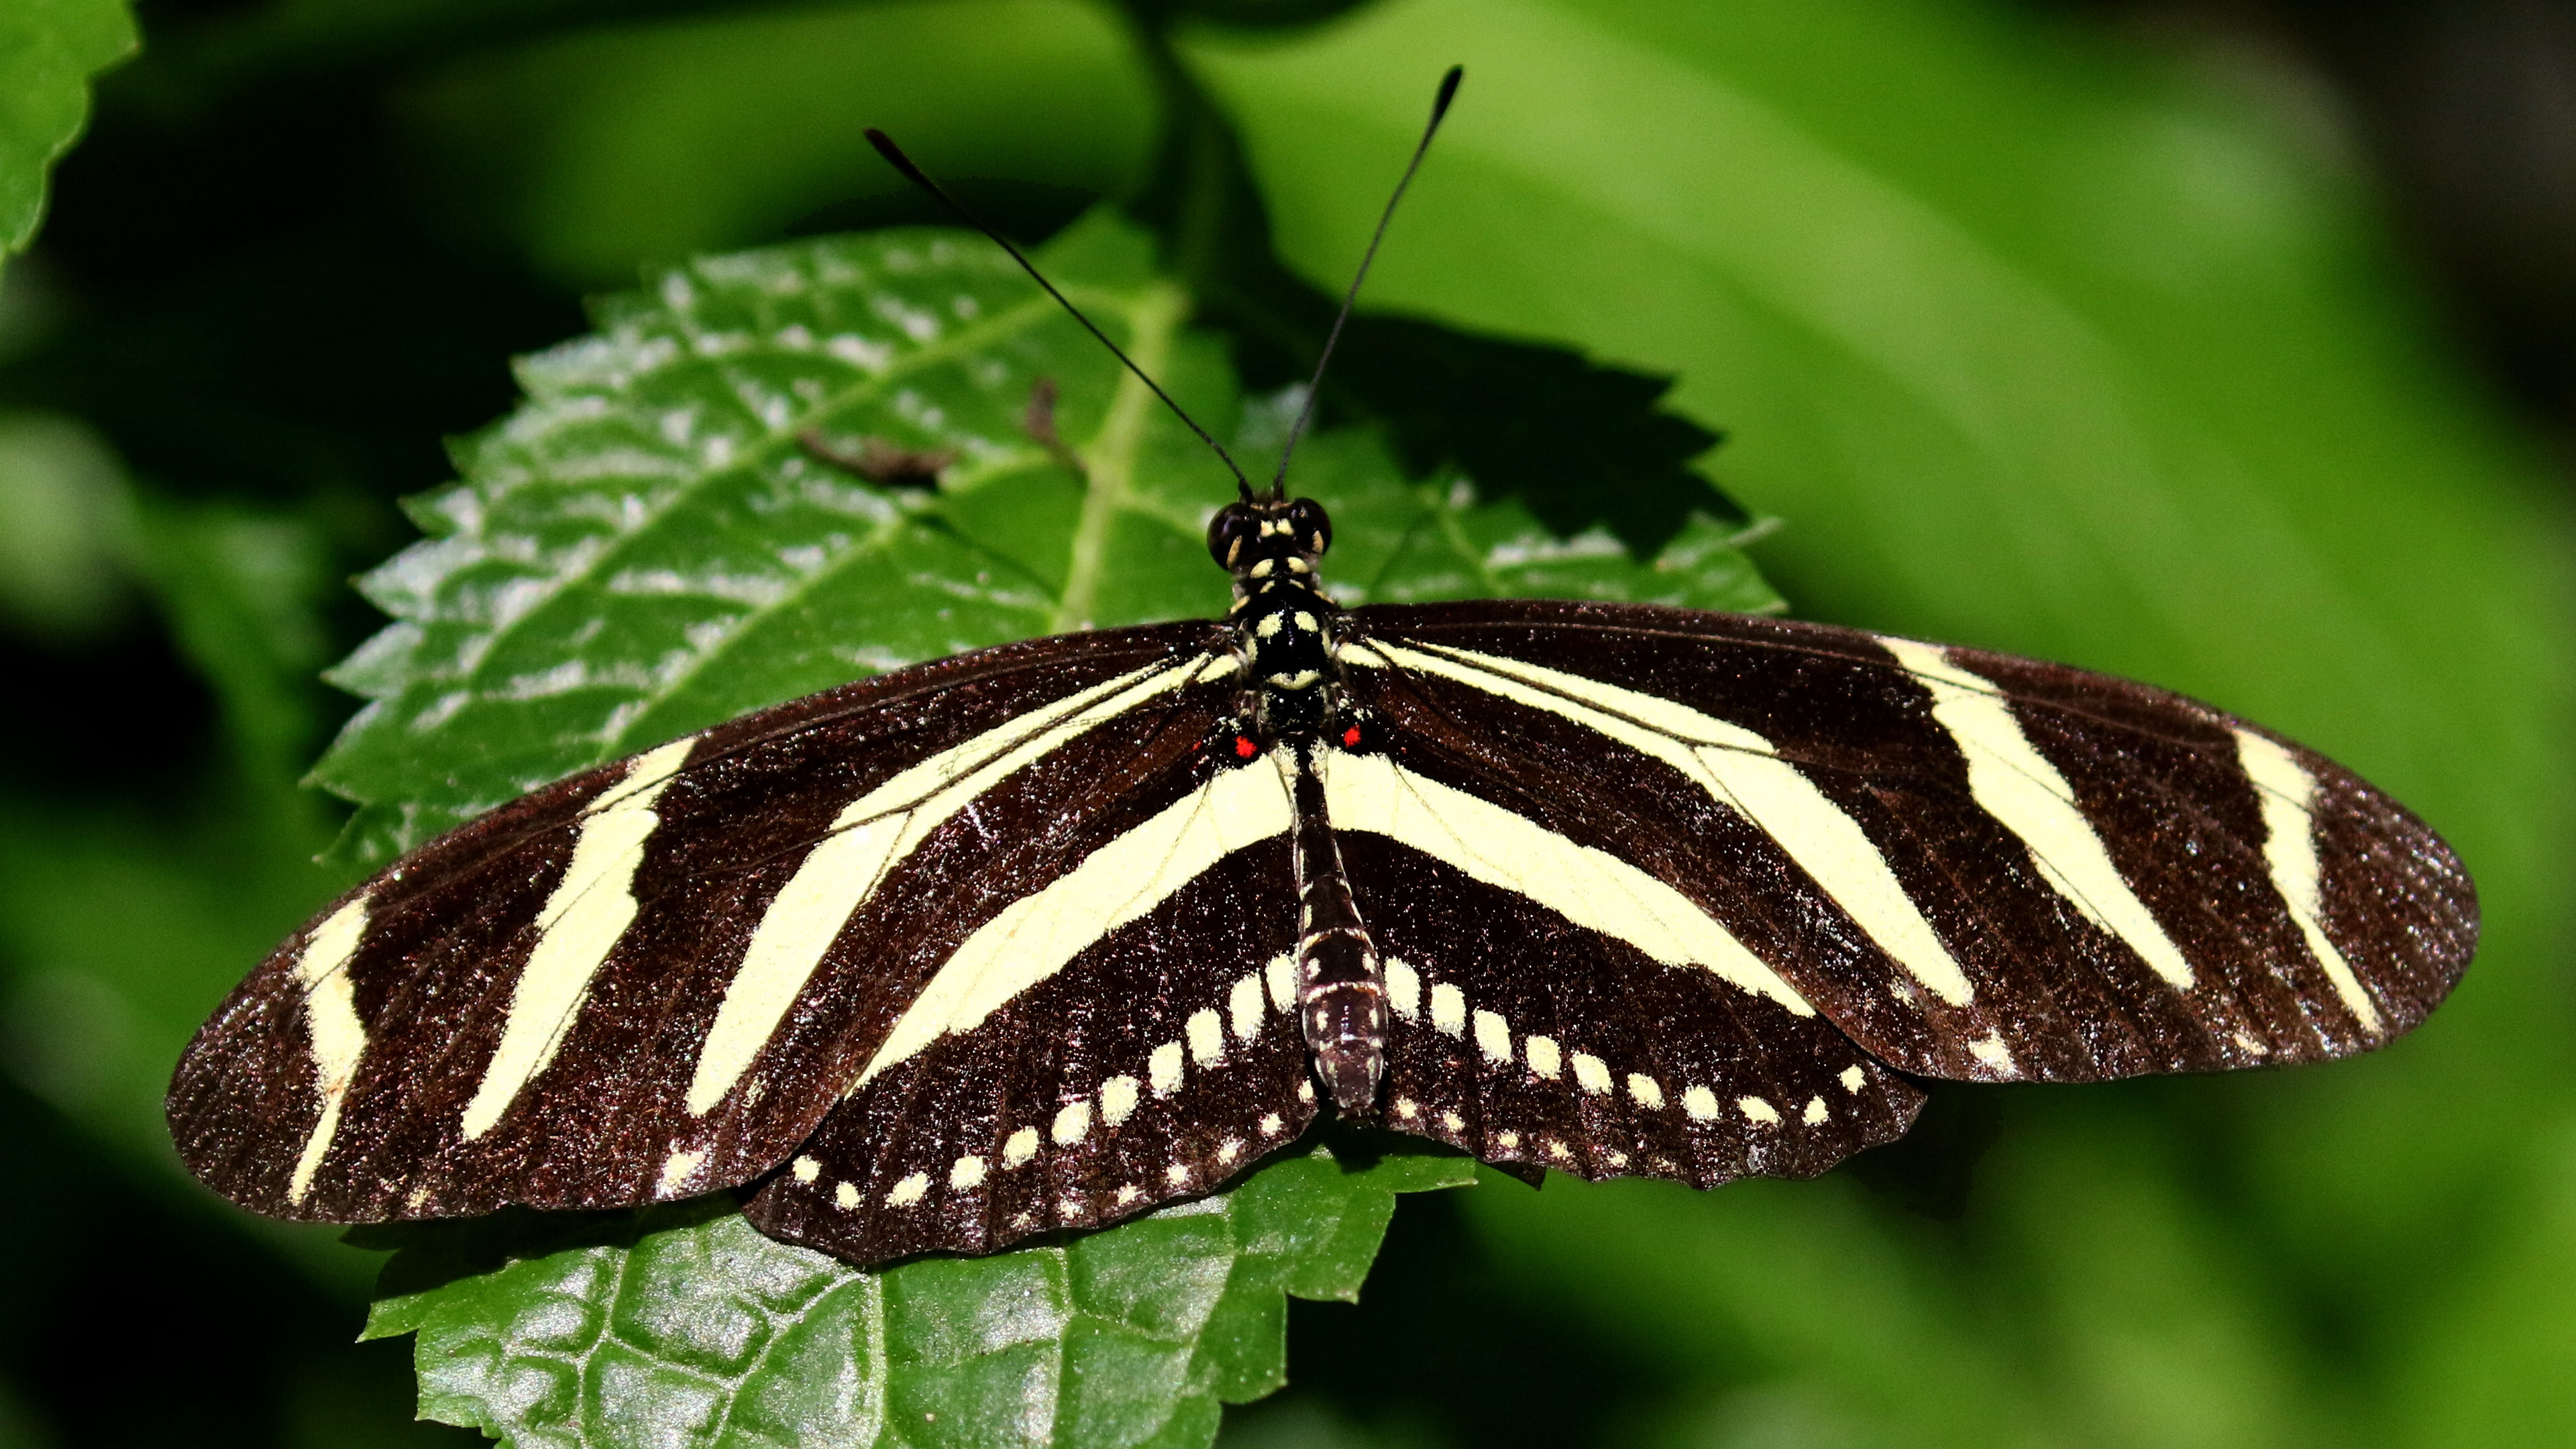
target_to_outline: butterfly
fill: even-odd
[[[1519,1174],[1653,1175],[1707,1187],[1748,1175],[1810,1176],[1911,1126],[1928,1079],[2069,1081],[2313,1062],[2378,1047],[2422,1021],[2459,979],[2478,934],[2473,883],[2430,828],[2346,769],[2269,731],[2169,692],[2064,666],[1830,626],[1639,605],[1513,600],[1341,609],[1322,582],[1332,521],[1284,480],[1310,392],[1277,476],[1214,512],[1206,544],[1232,587],[1223,617],[1037,639],[902,669],[756,713],[537,790],[413,851],[291,935],[214,1013],[178,1065],[167,1108],[182,1159],[233,1202],[277,1217],[355,1222],[642,1204],[737,1188],[762,1231],[864,1264],[1109,1224],[1225,1185],[1330,1114],[1449,1144]],[[1452,69],[1395,197],[1400,200],[1458,86]],[[891,163],[947,200],[887,139],[870,133]]]

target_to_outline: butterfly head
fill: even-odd
[[[1237,502],[1222,508],[1209,523],[1207,541],[1212,558],[1235,577],[1238,596],[1249,596],[1290,582],[1313,590],[1318,561],[1331,543],[1331,521],[1322,506],[1310,498]]]

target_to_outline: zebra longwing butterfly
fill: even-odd
[[[2073,1081],[2314,1061],[2377,1047],[2421,1021],[2457,981],[2477,936],[2474,888],[2448,846],[2400,806],[2316,753],[2179,695],[2062,666],[1826,626],[1645,606],[1522,600],[1339,609],[1318,579],[1332,527],[1318,504],[1286,498],[1282,475],[1215,514],[1207,544],[1234,584],[1226,618],[1038,639],[892,672],[751,715],[526,795],[409,854],[293,935],[215,1012],[178,1066],[168,1110],[182,1158],[234,1202],[281,1217],[350,1222],[640,1204],[741,1187],[762,1230],[866,1264],[930,1250],[990,1251],[1039,1232],[1102,1225],[1223,1186],[1331,1110],[1449,1144],[1519,1172],[1662,1176],[1705,1187],[1750,1174],[1806,1176],[1906,1131],[1924,1098],[1913,1078]]]

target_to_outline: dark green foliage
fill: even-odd
[[[1659,553],[1698,513],[1743,522],[1749,515],[1689,466],[1721,437],[1660,406],[1672,381],[1590,363],[1574,350],[1511,342],[1408,318],[1366,318],[1349,328],[1343,383],[1369,398],[1387,425],[1405,468],[1417,476],[1449,463],[1477,481],[1480,496],[1519,499],[1547,528],[1566,536],[1601,523],[1643,558]]]
[[[1228,1428],[1249,1444],[2554,1445],[2576,1436],[2576,1106],[2564,861],[2576,852],[2576,633],[2563,496],[2445,345],[2336,146],[2286,87],[1975,0],[1222,0],[1118,10],[1065,0],[775,5],[674,0],[300,0],[148,9],[143,52],[102,81],[91,136],[56,165],[46,227],[0,282],[0,1054],[17,1188],[0,1280],[0,1440],[80,1446],[169,1441],[154,1399],[183,1395],[193,1444],[376,1445],[409,1430],[402,1386],[351,1347],[376,1258],[217,1206],[170,1168],[156,1101],[179,1044],[233,979],[349,875],[309,864],[340,823],[325,795],[291,788],[351,707],[311,673],[385,624],[334,579],[378,567],[419,536],[391,500],[431,489],[432,557],[481,529],[617,558],[629,583],[689,561],[681,529],[546,514],[583,494],[489,428],[519,397],[503,363],[583,331],[576,299],[703,254],[829,255],[833,233],[939,221],[857,139],[875,123],[1032,241],[1111,200],[1152,239],[1095,220],[1078,270],[1121,317],[1160,274],[1197,299],[1174,378],[1230,443],[1272,436],[1447,63],[1470,68],[1448,131],[1393,231],[1297,477],[1357,518],[1332,562],[1343,586],[1429,593],[1621,587],[1717,481],[1781,530],[1757,549],[1801,614],[2062,658],[2188,689],[2316,743],[2391,788],[2460,845],[2487,903],[2487,945],[2455,1002],[2379,1059],[2293,1074],[2051,1091],[1943,1090],[1915,1136],[1817,1184],[1437,1192],[1401,1213],[1363,1304],[1289,1306],[1291,1388]],[[369,588],[447,648],[489,647],[490,673],[379,647],[348,674],[400,710],[455,671],[480,745],[516,734],[528,753],[447,785],[371,719],[326,767],[372,803],[349,842],[372,854],[515,783],[851,673],[1058,621],[1079,497],[1015,432],[1020,393],[998,393],[973,427],[1016,460],[968,496],[884,490],[827,560],[815,605],[628,593],[549,554],[377,575]],[[0,236],[23,229],[88,73],[117,54],[116,6],[44,0],[0,20],[1,178]],[[1224,495],[1223,474],[1154,420],[1093,618],[1205,612],[1217,585],[1183,525]],[[686,466],[665,481],[726,572],[786,577],[736,520],[767,474]],[[692,675],[514,698],[496,685],[586,660],[574,619],[605,597],[628,609],[598,662],[709,661]],[[1031,331],[1080,438],[1118,384],[1056,331]],[[1749,604],[1769,599],[1710,521],[1676,545],[1720,566],[1653,576]],[[648,383],[720,411],[782,358],[696,361]],[[1177,1337],[1140,1335],[1183,1426],[1256,1374],[1191,1380]],[[546,597],[501,628],[463,617],[474,582],[521,569]],[[861,573],[888,558],[930,559],[964,627]],[[526,377],[531,418],[604,383],[558,349]],[[640,1241],[671,1262],[742,1225],[724,1217]],[[599,317],[607,338],[673,325],[651,293]],[[1117,1232],[1040,1250],[1055,1267],[1130,1243]]]

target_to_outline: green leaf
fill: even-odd
[[[318,726],[313,673],[328,659],[320,612],[333,583],[324,539],[308,520],[220,505],[186,506],[149,500],[142,512],[142,562],[178,647],[216,694],[237,759],[246,766],[289,782],[313,745]]]
[[[1327,388],[1343,387],[1362,398],[1368,414],[1384,422],[1408,471],[1423,472],[1447,462],[1473,476],[1480,498],[1520,500],[1550,529],[1567,534],[1602,525],[1642,558],[1660,554],[1699,514],[1745,523],[1749,516],[1705,477],[1698,463],[1721,438],[1663,405],[1674,380],[1603,365],[1572,349],[1483,336],[1410,317],[1354,316]]]
[[[733,1449],[818,1443],[923,1446],[1189,1446],[1212,1440],[1221,1402],[1247,1402],[1285,1382],[1285,1296],[1354,1301],[1400,1194],[1471,1183],[1471,1160],[1411,1154],[1371,1158],[1363,1152],[1317,1150],[1276,1162],[1230,1194],[1166,1209],[1120,1229],[986,1258],[933,1257],[873,1273],[759,1235],[723,1196],[641,1214],[554,1222],[531,1215],[443,1227],[390,1260],[365,1336],[416,1334],[422,1417],[479,1429],[520,1449],[685,1443]]]
[[[537,785],[747,711],[902,664],[1062,629],[1216,614],[1225,595],[1201,543],[1206,517],[1232,490],[1219,462],[988,242],[947,232],[896,231],[703,260],[598,309],[602,333],[524,362],[525,407],[458,451],[466,481],[412,505],[430,538],[367,577],[361,587],[397,621],[337,669],[333,681],[371,700],[315,770],[315,779],[362,805],[343,852],[374,863]],[[1566,592],[1748,609],[1777,606],[1721,525],[1702,519],[1656,564],[1635,564],[1606,533],[1557,540],[1516,504],[1478,505],[1449,478],[1409,484],[1366,435],[1320,435],[1300,458],[1297,484],[1331,508],[1338,528],[1328,575],[1344,601]],[[1208,425],[1266,453],[1287,428],[1279,406],[1240,411],[1215,340],[1182,327],[1185,297],[1148,270],[1143,239],[1102,220],[1060,240],[1048,257],[1063,286]],[[845,453],[877,445],[953,455],[937,489],[878,486],[809,456],[800,434]],[[1087,462],[1091,486],[1055,461],[1025,425],[1040,380],[1056,384],[1058,432]]]
[[[34,235],[44,209],[48,174],[53,162],[68,150],[87,121],[91,77],[133,51],[136,36],[124,0],[14,0],[0,11],[0,257],[24,248]]]
[[[958,232],[894,231],[701,260],[598,308],[601,332],[523,363],[524,408],[459,451],[465,481],[413,505],[431,535],[362,582],[396,621],[332,676],[370,699],[315,773],[362,806],[344,850],[374,861],[535,785],[751,709],[912,661],[1066,628],[1217,614],[1226,592],[1203,547],[1207,518],[1234,490],[1220,463],[994,247]],[[420,1332],[424,1412],[527,1444],[840,1440],[939,1444],[1047,1434],[1064,1444],[1204,1444],[1216,1410],[1278,1384],[1283,1296],[1351,1297],[1373,1253],[1394,1193],[1463,1183],[1469,1164],[1413,1143],[1358,1171],[1344,1158],[1293,1157],[1265,1167],[1228,1195],[1053,1247],[865,1274],[759,1237],[724,1202],[574,1223],[509,1216],[414,1249],[394,1264],[371,1333]],[[1343,602],[1541,594],[1746,609],[1778,607],[1726,524],[1699,517],[1651,564],[1602,529],[1560,539],[1516,503],[1479,504],[1465,478],[1404,479],[1371,434],[1339,429],[1309,439],[1293,480],[1336,519],[1328,577]],[[1240,403],[1217,340],[1185,328],[1186,295],[1150,270],[1145,239],[1102,216],[1048,248],[1049,273],[1204,422],[1257,458],[1278,446],[1294,417],[1294,395]],[[873,482],[816,454],[866,459],[870,451],[944,455],[936,487]],[[1029,421],[1042,381],[1054,386],[1053,428],[1084,470],[1066,468]]]

